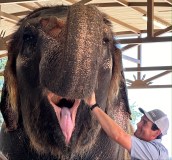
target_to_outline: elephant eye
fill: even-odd
[[[32,41],[36,38],[32,35],[26,34],[24,34],[23,38],[24,42],[34,42]]]
[[[35,48],[37,43],[37,39],[38,35],[37,35],[38,33],[33,30],[32,27],[26,27],[23,34],[23,39],[22,39],[23,41],[20,53],[23,55],[28,56],[33,55],[31,54],[35,53],[36,48]]]
[[[29,42],[34,43],[36,41],[36,37],[34,35],[30,34],[24,34],[23,37],[23,41],[28,43]]]
[[[28,42],[35,43],[36,39],[37,40],[36,36],[37,38],[37,31],[35,34],[35,30],[34,27],[29,27],[31,26],[27,27],[26,27],[23,34],[23,40],[24,42]]]
[[[105,45],[109,43],[109,39],[106,37],[104,37],[103,40],[103,44]]]

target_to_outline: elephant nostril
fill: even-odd
[[[106,37],[104,38],[103,39],[103,44],[108,44],[109,43],[109,39]]]
[[[57,106],[61,108],[63,107],[72,108],[75,102],[75,100],[73,99],[67,99],[63,98],[58,102]]]

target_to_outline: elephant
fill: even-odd
[[[122,62],[122,54],[117,41],[114,37],[111,23],[106,16],[93,5],[84,5],[79,3],[69,6],[56,6],[42,7],[33,11],[20,20],[17,25],[16,29],[8,45],[8,59],[5,67],[4,76],[4,84],[2,89],[2,93],[0,107],[4,121],[1,129],[0,140],[0,149],[5,156],[10,160],[124,160],[126,157],[126,150],[110,139],[102,129],[86,103],[85,99],[95,92],[97,102],[103,111],[116,121],[128,134],[131,130],[130,119],[131,114],[128,100],[127,89]]]

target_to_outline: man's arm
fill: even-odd
[[[124,131],[116,122],[112,119],[103,111],[98,107],[95,107],[92,111],[92,112],[95,116],[98,121],[103,129],[110,138],[111,138],[126,149],[130,152],[131,150],[131,136]],[[91,97],[85,100],[86,102],[90,107],[96,103],[95,96],[94,92]]]

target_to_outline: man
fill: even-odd
[[[140,122],[137,124],[137,128],[134,134],[134,136],[132,136],[127,133],[113,120],[105,113],[99,108],[98,104],[96,104],[95,94],[93,93],[91,97],[85,100],[88,105],[89,105],[92,112],[95,116],[102,127],[107,134],[107,135],[126,149],[127,149],[131,156],[131,160],[164,160],[168,159],[168,152],[161,142],[161,137],[166,134],[169,127],[169,121],[166,115],[161,110],[155,109],[151,111],[147,112],[145,111],[141,108],[139,108],[140,112],[143,113],[143,117],[142,115]]]

